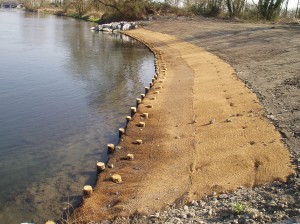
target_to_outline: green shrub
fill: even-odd
[[[238,215],[244,213],[246,209],[246,206],[239,202],[235,203],[232,207],[232,210],[235,215]]]
[[[101,19],[101,18],[96,17],[92,16],[91,16],[87,19],[91,22],[99,23]]]

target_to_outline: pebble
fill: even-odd
[[[187,212],[187,217],[190,218],[195,217],[195,213],[193,212],[189,212],[188,214]]]
[[[197,201],[193,200],[191,203],[192,206],[194,206],[198,207],[199,205]]]
[[[156,213],[152,215],[150,215],[150,217],[155,218],[159,218],[160,217],[160,213],[156,212],[158,213]]]
[[[228,195],[226,194],[223,194],[219,195],[219,197],[220,199],[224,199],[228,198]]]
[[[187,214],[183,213],[181,214],[180,215],[179,213],[178,218],[185,219],[187,218]]]

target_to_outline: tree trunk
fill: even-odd
[[[281,6],[284,0],[259,0],[258,3],[257,8],[258,6],[258,11],[262,18],[266,19],[267,20],[273,20],[279,15]]]
[[[289,0],[286,0],[284,12],[284,16],[287,17],[288,8]]]
[[[244,0],[227,0],[226,3],[230,17],[239,16],[240,16],[243,9],[245,5],[246,1]]]
[[[295,17],[298,18],[300,17],[298,14],[299,13],[300,15],[299,11],[299,8],[300,0],[298,0],[297,6],[296,10]]]

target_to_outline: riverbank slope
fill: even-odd
[[[82,209],[75,214],[84,214],[87,219],[96,220],[118,216],[126,216],[134,214],[148,214],[174,203],[183,204],[193,200],[197,200],[206,195],[215,192],[219,193],[234,189],[241,185],[250,187],[267,182],[277,180],[284,181],[292,172],[288,150],[284,146],[281,141],[281,137],[272,124],[264,116],[264,110],[256,97],[236,76],[234,69],[222,60],[193,44],[188,43],[172,36],[146,30],[140,29],[129,32],[142,41],[150,43],[152,50],[158,53],[160,68],[159,78],[154,86],[138,108],[138,112],[129,124],[120,144],[121,148],[112,157],[109,162],[115,165],[113,169],[108,170],[101,174],[93,196],[85,200]],[[119,173],[123,178],[123,182],[119,184],[113,183],[109,177],[114,173]],[[127,153],[133,153],[135,157],[134,161],[123,160]],[[140,115],[145,112],[149,114],[149,119],[143,119]],[[136,139],[141,139],[143,144],[133,144]],[[142,121],[147,125],[142,128],[137,126]]]

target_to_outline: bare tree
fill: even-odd
[[[298,0],[297,4],[296,13],[295,11],[295,16],[296,18],[300,17],[299,8],[300,0]]]
[[[223,4],[223,0],[194,0],[192,1],[186,1],[186,3],[190,6],[193,13],[204,16],[209,16],[207,17],[213,16],[211,17],[219,15],[222,9]]]
[[[286,0],[285,5],[284,12],[283,13],[285,17],[287,16],[288,8],[289,0]]]
[[[82,17],[90,8],[91,6],[91,2],[86,0],[73,0],[73,2],[72,3],[75,9],[77,14],[78,14],[78,17]]]
[[[243,9],[244,9],[246,2],[246,0],[226,0],[226,3],[230,17],[240,16]]]
[[[255,4],[253,0],[252,0],[253,2],[256,6],[259,14],[263,19],[269,20],[273,20],[278,16],[279,16],[281,6],[284,1],[285,0],[258,0],[258,4],[257,5]]]
[[[93,1],[97,2],[107,8],[114,11],[118,14],[124,19],[133,20],[140,19],[144,16],[145,12],[145,6],[148,1],[146,0],[95,0]]]
[[[120,7],[119,1],[114,0],[110,1],[100,0],[95,0],[106,7],[109,7],[119,12],[121,12]]]

